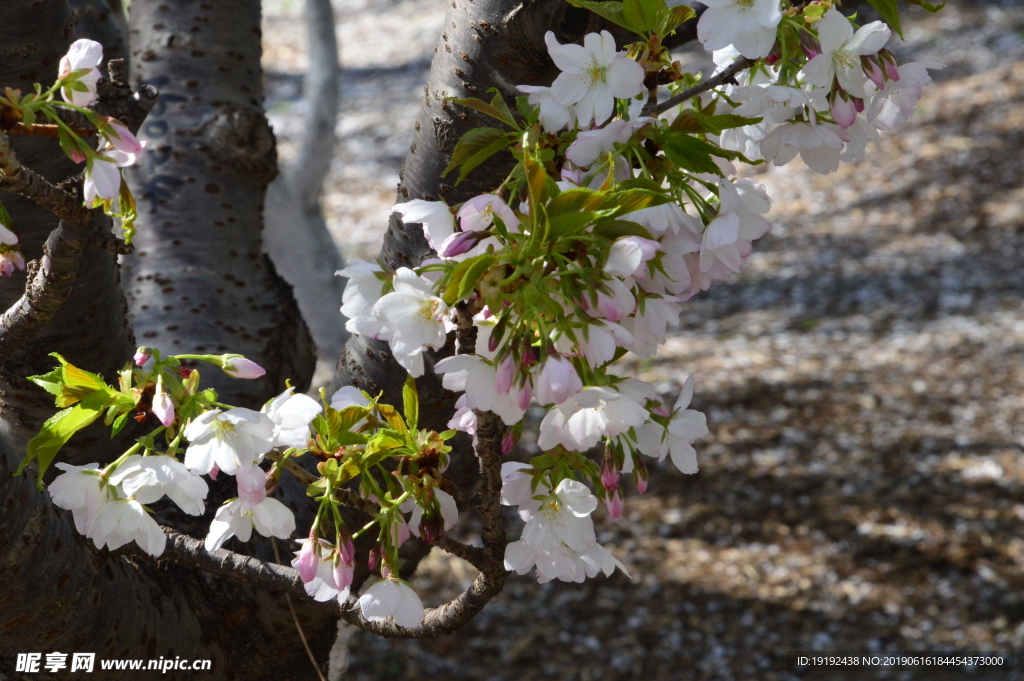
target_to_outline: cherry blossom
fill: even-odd
[[[559,404],[548,412],[541,423],[538,445],[543,450],[551,449],[559,444],[573,451],[586,451],[604,437],[612,437],[622,434],[630,428],[642,425],[648,418],[648,411],[628,397],[611,388],[593,386],[586,388]]]
[[[393,579],[384,579],[372,585],[358,600],[358,604],[365,619],[372,622],[383,621],[391,617],[397,625],[407,628],[414,628],[420,625],[424,618],[424,610],[421,600],[408,584],[401,580]]]
[[[295,394],[293,387],[288,389],[266,404],[261,410],[274,424],[273,447],[293,447],[301,450],[306,447],[309,436],[309,424],[322,410],[321,405],[315,400],[305,394]]]
[[[329,542],[322,540],[313,540],[308,538],[300,541],[300,550],[295,552],[296,557],[291,563],[293,567],[298,569],[307,594],[315,600],[320,602],[336,599],[341,604],[348,598],[354,572],[354,565],[350,560],[346,562]]]
[[[544,37],[550,54],[557,67],[562,71],[550,87],[553,100],[563,106],[572,106],[581,128],[604,123],[613,113],[615,99],[628,99],[639,95],[643,90],[644,69],[636,62],[617,52],[614,39],[608,31],[587,34],[584,38],[584,45],[559,44],[553,32],[548,31]]]
[[[104,505],[91,524],[85,535],[101,549],[105,547],[112,551],[132,541],[136,542],[142,550],[155,557],[163,553],[166,542],[166,536],[160,527],[138,501],[131,499],[115,499]]]
[[[101,475],[99,464],[93,463],[82,466],[75,466],[59,461],[55,466],[64,472],[53,480],[48,487],[48,491],[54,504],[60,508],[72,511],[76,528],[80,533],[85,534],[100,511],[115,495],[115,491]]]
[[[382,297],[385,284],[382,268],[376,264],[354,259],[350,259],[346,268],[338,271],[335,275],[349,278],[343,293],[341,312],[347,319],[346,328],[350,333],[360,334],[376,339],[383,339],[389,333],[373,313],[373,306]]]
[[[184,430],[184,436],[190,443],[185,455],[185,466],[199,475],[209,473],[214,465],[227,474],[234,475],[241,466],[247,468],[260,461],[273,446],[274,424],[266,415],[245,408],[234,408],[225,412],[216,409],[205,412],[193,420]]]
[[[423,376],[424,366],[422,353],[428,347],[438,349],[446,343],[446,322],[449,307],[433,293],[431,283],[408,268],[399,268],[394,279],[394,291],[382,297],[374,306],[374,315],[392,330],[390,345],[396,360],[414,377]]]
[[[882,21],[876,21],[863,26],[855,32],[849,20],[834,8],[827,11],[817,25],[822,52],[804,65],[803,74],[807,83],[823,88],[830,88],[835,78],[844,90],[855,97],[862,98],[866,96],[865,87],[869,80],[861,63],[860,56],[877,54],[889,39],[891,32]]]
[[[183,464],[173,457],[163,455],[147,456],[131,455],[120,463],[109,479],[111,485],[119,485],[125,496],[142,504],[151,504],[166,495],[184,512],[191,515],[201,515],[205,510],[204,502],[208,493],[208,484],[199,476],[189,471]]]
[[[253,529],[263,536],[288,539],[295,529],[294,515],[284,504],[271,497],[266,497],[262,502],[252,505],[241,499],[234,499],[227,502],[216,512],[205,541],[206,551],[214,551],[220,548],[227,539],[236,536],[243,542],[249,541]]]
[[[539,107],[539,120],[546,132],[555,133],[573,125],[575,119],[575,115],[571,106],[564,106],[555,101],[550,87],[521,85],[516,88],[525,94],[529,95],[528,102]]]
[[[776,29],[782,18],[778,0],[707,0],[704,4],[708,7],[698,23],[698,38],[707,50],[720,50],[731,45],[744,57],[755,59],[767,56],[775,43]]]
[[[88,70],[78,78],[79,85],[85,87],[84,91],[70,87],[62,88],[62,95],[65,101],[80,107],[86,107],[92,104],[97,98],[96,86],[97,82],[102,76],[98,68],[103,61],[103,48],[101,44],[95,41],[87,39],[80,39],[72,43],[67,54],[61,59],[58,77],[63,78],[69,75],[74,71]]]

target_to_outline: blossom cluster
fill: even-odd
[[[685,474],[698,472],[694,443],[709,433],[704,415],[689,408],[695,380],[687,378],[671,411],[652,385],[620,374],[613,366],[627,351],[642,359],[653,356],[691,297],[740,272],[756,241],[769,231],[770,200],[763,186],[738,175],[738,162],[783,165],[799,155],[810,168],[824,174],[865,156],[869,139],[910,119],[934,63],[899,64],[885,47],[892,31],[880,21],[857,27],[826,0],[799,9],[784,0],[714,0],[699,21],[698,36],[722,70],[745,58],[737,80],[695,93],[666,118],[657,117],[656,83],[670,82],[673,93],[695,84],[660,46],[655,26],[623,25],[650,38],[619,52],[609,31],[587,34],[581,44],[560,44],[552,32],[546,35],[549,54],[560,72],[550,87],[522,85],[518,119],[501,99],[456,101],[500,120],[511,132],[488,128],[474,129],[455,149],[452,168],[462,165],[461,178],[487,155],[510,148],[519,164],[499,189],[451,207],[442,201],[413,199],[393,207],[406,224],[419,223],[436,257],[392,273],[376,263],[353,261],[338,274],[348,278],[342,309],[349,331],[387,341],[396,360],[414,377],[427,372],[426,352],[444,347],[460,313],[472,314],[477,336],[474,352],[440,359],[432,365],[447,389],[461,393],[450,427],[476,435],[478,412],[493,412],[509,427],[502,448],[511,450],[530,404],[546,407],[536,444],[543,453],[526,464],[505,464],[503,503],[517,506],[526,525],[521,539],[507,546],[506,567],[522,574],[536,568],[538,579],[575,581],[623,566],[595,542],[591,514],[602,500],[613,520],[624,512],[620,476],[631,473],[639,492],[645,492],[649,474],[643,458],[668,459]],[[600,465],[584,455],[599,446]]]
[[[459,169],[459,180],[495,153],[511,152],[517,164],[499,188],[456,205],[418,198],[393,207],[406,224],[419,224],[436,257],[391,272],[379,263],[349,261],[342,310],[350,332],[387,342],[396,361],[408,372],[401,411],[351,386],[317,399],[287,389],[257,411],[223,404],[186,362],[205,361],[242,380],[263,375],[261,367],[239,355],[164,355],[141,347],[114,387],[56,356],[61,366],[32,380],[55,396],[59,411],[28,446],[25,464],[38,459],[40,478],[68,435],[101,417],[116,435],[132,420],[152,427],[119,458],[106,466],[55,464],[63,472],[48,486],[53,503],[72,512],[76,528],[102,548],[115,549],[133,541],[153,556],[164,552],[166,539],[148,506],[166,497],[186,514],[204,514],[210,480],[233,475],[238,493],[217,509],[205,541],[207,551],[259,535],[292,540],[296,517],[274,494],[285,472],[305,483],[318,512],[291,560],[311,598],[351,603],[357,537],[376,529],[367,567],[382,576],[356,600],[364,618],[414,628],[424,621],[423,603],[399,574],[399,547],[412,535],[432,544],[452,530],[460,514],[445,477],[456,431],[467,432],[476,443],[482,414],[505,424],[502,452],[514,449],[532,404],[543,412],[536,443],[540,453],[528,461],[502,465],[501,504],[515,507],[525,524],[521,538],[506,545],[504,567],[540,580],[576,582],[627,568],[597,541],[593,516],[602,504],[613,521],[624,514],[623,475],[645,494],[652,462],[667,461],[685,475],[699,471],[694,443],[709,434],[705,415],[692,408],[694,376],[683,379],[674,402],[615,365],[626,355],[654,357],[690,298],[739,273],[758,239],[768,233],[771,202],[764,187],[739,175],[739,163],[786,163],[798,156],[822,174],[865,155],[868,142],[910,118],[934,64],[902,64],[885,48],[891,30],[879,21],[858,27],[826,0],[796,6],[787,0],[707,0],[697,37],[737,79],[700,88],[661,45],[660,39],[694,13],[658,0],[635,0],[647,8],[638,15],[621,9],[627,3],[588,3],[589,7],[646,39],[620,51],[609,31],[587,34],[580,45],[561,43],[549,32],[545,44],[560,73],[550,86],[520,86],[515,115],[498,93],[489,103],[469,98],[455,104],[486,113],[505,127],[474,129],[457,144],[448,173]],[[144,146],[116,121],[105,121],[99,151],[68,143],[86,162],[86,201],[112,201],[121,163],[136,161]],[[63,96],[70,106],[87,106],[94,95],[101,53],[80,40],[61,64]],[[415,377],[438,373],[445,388],[460,394],[447,432],[420,428]],[[359,508],[373,518],[353,533],[342,518],[342,506]],[[691,91],[672,111],[658,105],[658,86],[667,83],[671,94]],[[456,332],[463,345],[454,356],[436,357]]]

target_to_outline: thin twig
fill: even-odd
[[[289,594],[285,593],[284,595],[301,641],[306,652],[319,677],[320,681],[327,681],[322,672],[304,634],[304,632],[298,618]],[[273,536],[271,541],[275,559],[280,565],[281,560],[276,540]]]
[[[459,505],[477,508],[480,502],[480,497],[479,493],[467,491],[452,480],[446,476],[442,476],[440,483],[440,489],[452,496]]]
[[[737,74],[753,65],[754,61],[744,57],[738,59],[723,71],[702,83],[653,106],[645,106],[640,116],[655,116],[668,110],[694,97],[724,84],[732,82]]]

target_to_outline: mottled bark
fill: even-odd
[[[236,381],[207,366],[203,376],[228,403],[255,407],[281,390],[289,377],[300,390],[309,384],[315,360],[312,343],[289,288],[262,251],[263,202],[267,186],[277,172],[274,138],[262,110],[260,7],[258,0],[180,1],[134,0],[131,13],[132,82],[153,85],[161,91],[161,100],[140,131],[150,147],[142,162],[128,174],[140,211],[135,255],[125,259],[127,292],[139,342],[172,353],[240,353],[266,368],[266,377],[252,381]]]
[[[321,192],[333,158],[336,144],[335,126],[339,104],[340,67],[333,9],[330,0],[306,0],[306,16],[309,69],[304,80],[305,120],[296,159],[284,168],[268,189],[265,248],[283,277],[294,286],[299,306],[315,341],[319,358],[324,361],[334,361],[348,337],[343,319],[338,313],[345,283],[334,274],[344,266],[342,256],[328,230],[320,204]]]

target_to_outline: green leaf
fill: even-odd
[[[684,5],[677,5],[669,9],[669,15],[666,26],[666,32],[674,30],[683,23],[693,18],[696,14],[692,7]]]
[[[671,129],[678,132],[687,133],[705,133],[718,134],[727,129],[743,127],[761,122],[762,118],[749,118],[732,114],[725,114],[706,116],[691,110],[684,110],[671,124]]]
[[[419,405],[418,395],[415,378],[408,374],[403,386],[403,409],[406,421],[410,430],[415,431],[418,429]]]
[[[867,0],[870,5],[877,10],[887,24],[903,39],[900,23],[897,0]]]
[[[498,259],[494,256],[489,254],[485,254],[472,259],[473,263],[467,268],[465,276],[460,283],[456,299],[459,300],[468,297],[472,292],[483,275]]]
[[[503,100],[500,108],[493,104],[489,104],[477,98],[467,98],[463,99],[452,99],[453,102],[481,112],[506,124],[515,130],[519,129],[518,125],[506,106],[505,106]]]
[[[1,202],[0,205],[0,225],[9,228],[14,224],[8,212]]]
[[[610,193],[604,199],[600,207],[603,210],[615,209],[614,215],[621,215],[650,207],[661,205],[670,201],[669,197],[661,192],[644,189],[629,189]]]
[[[569,4],[581,8],[587,9],[612,22],[622,27],[632,31],[634,30],[625,16],[623,3],[611,1],[605,2],[599,2],[591,0],[568,0]]]
[[[921,7],[930,13],[935,13],[941,10],[946,4],[945,0],[937,5],[931,3],[924,0],[904,0],[909,4],[915,5]]]
[[[669,9],[664,0],[623,0],[623,13],[624,17],[630,25],[629,28],[635,32],[642,34],[653,33],[663,33],[669,18]]]
[[[636,223],[623,220],[609,220],[597,224],[592,232],[607,238],[613,241],[624,236],[639,236],[648,239],[652,239],[652,236],[648,230]]]
[[[48,374],[27,377],[32,381],[55,396],[55,406],[62,408],[70,406],[96,391],[115,392],[97,375],[83,370],[70,364],[59,353],[51,353],[61,364]]]
[[[598,208],[603,200],[603,196],[597,192],[586,188],[573,188],[560,193],[547,204],[546,209],[549,216],[553,216],[583,210],[590,210]]]
[[[394,430],[403,435],[408,434],[408,429],[402,417],[392,405],[382,404],[377,404],[378,410],[385,419]]]
[[[596,215],[590,212],[573,212],[569,213],[565,213],[549,218],[549,224],[550,236],[553,238],[560,238],[581,233],[586,227],[594,222]]]
[[[513,114],[509,108],[498,88],[492,87],[486,92],[493,95],[490,104],[492,108],[499,112],[500,116],[499,120],[505,123],[515,130],[522,131]]]
[[[112,427],[111,438],[112,439],[118,435],[127,423],[128,412],[124,412],[114,420]]]
[[[19,466],[16,475],[20,475],[28,464],[38,458],[39,466],[38,480],[41,481],[46,470],[55,456],[67,441],[78,431],[88,426],[101,416],[111,402],[111,398],[105,391],[95,391],[75,405],[62,410],[46,421],[37,435],[31,439],[27,445],[25,457]]]
[[[462,166],[456,185],[470,172],[496,153],[510,146],[511,142],[506,132],[496,128],[476,128],[466,133],[456,145],[451,160],[442,175],[446,175],[456,168]]]
[[[666,138],[664,145],[666,157],[677,166],[694,173],[703,173],[720,174],[720,170],[711,157],[714,148],[709,143],[687,134],[675,133]]]

